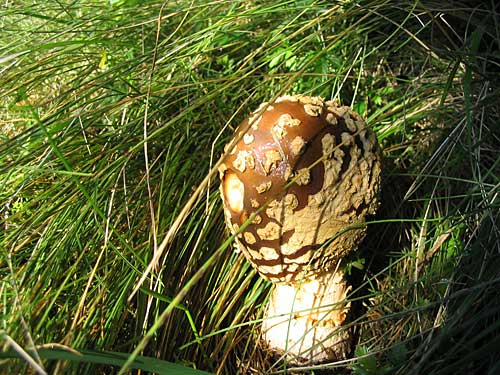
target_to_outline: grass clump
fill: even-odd
[[[157,368],[141,367],[141,354],[167,369],[170,361],[182,365],[187,374],[194,368],[217,373],[289,373],[290,367],[269,357],[259,344],[259,321],[270,288],[233,249],[225,230],[214,167],[232,130],[258,103],[284,93],[305,93],[342,101],[364,115],[383,145],[385,164],[382,209],[369,225],[369,236],[353,258],[352,277],[357,286],[350,297],[359,312],[353,324],[357,333],[357,348],[353,360],[302,369],[307,372],[371,374],[493,374],[498,371],[499,303],[498,150],[500,134],[498,6],[491,2],[395,2],[378,0],[326,2],[313,0],[260,2],[179,2],[91,1],[41,3],[20,1],[0,7],[0,211],[0,272],[1,330],[4,351],[2,365],[11,372],[36,371],[40,373],[125,372],[127,367],[162,372]],[[107,352],[129,353],[115,362],[104,360]],[[82,362],[63,353],[83,352]]]

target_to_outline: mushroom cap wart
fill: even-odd
[[[264,103],[249,117],[242,122],[234,135],[240,139],[220,166],[221,188],[226,222],[234,233],[255,213],[253,220],[237,237],[238,247],[262,276],[274,282],[288,283],[313,277],[320,273],[334,269],[341,258],[360,243],[366,233],[363,224],[366,215],[375,213],[378,206],[378,193],[380,186],[381,161],[380,150],[375,136],[360,116],[349,108],[320,98],[299,95],[280,97],[272,103]]]

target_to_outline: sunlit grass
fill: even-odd
[[[291,367],[271,356],[260,343],[259,327],[270,284],[261,279],[234,249],[224,226],[215,165],[236,125],[261,102],[284,93],[306,93],[340,100],[365,116],[384,147],[384,181],[381,210],[368,226],[368,238],[345,262],[352,280],[356,350],[351,361],[317,366],[330,374],[342,370],[371,375],[388,373],[417,374],[493,373],[498,370],[499,304],[498,152],[500,135],[498,6],[487,4],[385,2],[377,0],[357,2],[289,1],[261,2],[164,2],[105,1],[8,3],[0,9],[0,277],[0,320],[4,357],[22,353],[21,359],[4,359],[1,365],[14,372],[33,371],[35,365],[49,373],[118,372],[127,361],[127,355],[109,367],[104,351],[137,354],[183,364],[187,374],[193,368],[221,374],[286,372]],[[80,350],[90,354],[80,363],[60,353],[48,354],[55,343],[58,350]],[[130,368],[138,368],[139,358],[129,357]]]

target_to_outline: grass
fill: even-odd
[[[3,349],[0,368],[13,373],[108,373],[169,370],[195,374],[195,368],[218,374],[255,373],[290,373],[291,366],[267,354],[259,341],[259,324],[270,288],[235,250],[224,227],[215,166],[236,125],[260,103],[283,93],[306,93],[342,101],[366,117],[383,147],[385,167],[381,209],[368,225],[368,235],[362,246],[345,261],[352,282],[356,349],[351,360],[302,369],[308,373],[399,374],[494,374],[500,371],[499,345],[499,184],[500,60],[499,9],[495,2],[368,1],[293,1],[253,2],[205,1],[152,2],[91,0],[70,2],[6,2],[0,9],[0,281],[0,328]],[[118,362],[108,362],[109,352],[117,353]]]

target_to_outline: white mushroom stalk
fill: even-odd
[[[234,234],[252,214],[260,210],[249,225],[237,237],[237,243],[242,252],[261,275],[275,284],[262,326],[264,337],[270,349],[287,357],[289,361],[308,364],[344,358],[349,355],[351,344],[350,330],[345,328],[346,318],[351,304],[346,299],[349,289],[342,272],[338,267],[342,258],[349,252],[357,247],[364,237],[366,229],[363,224],[367,215],[374,214],[378,206],[381,164],[380,150],[375,136],[360,116],[347,107],[316,97],[299,95],[279,97],[273,104],[264,103],[266,109],[262,114],[258,109],[241,124],[235,136],[241,138],[220,166],[221,187],[226,223]],[[249,129],[241,137],[243,129]]]

